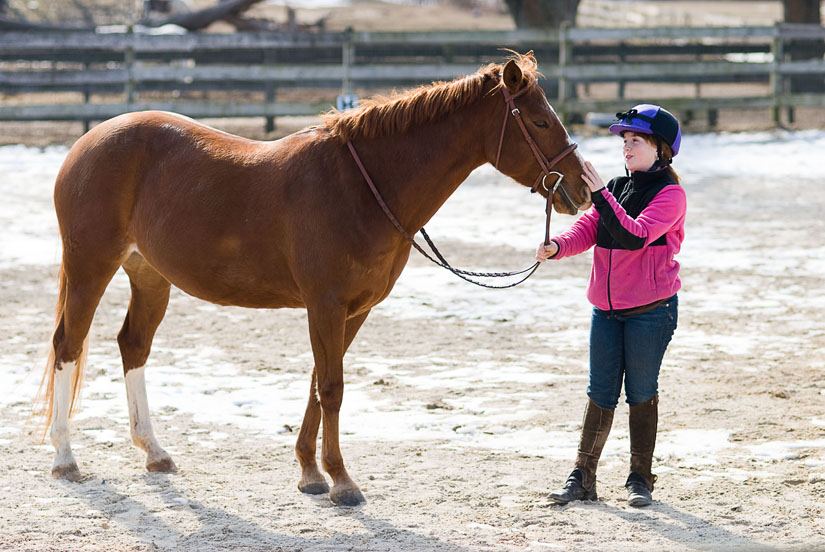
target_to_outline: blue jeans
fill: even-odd
[[[628,316],[614,314],[594,307],[591,322],[590,345],[590,370],[587,394],[599,407],[613,409],[617,406],[623,380],[627,404],[634,405],[647,401],[658,394],[658,376],[665,351],[677,326],[678,308],[678,297],[675,295],[664,304],[646,313]]]

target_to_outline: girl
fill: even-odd
[[[595,245],[592,269],[587,295],[594,307],[591,320],[588,400],[574,469],[562,488],[551,493],[549,499],[562,505],[574,500],[596,500],[596,467],[610,429],[623,382],[629,410],[630,474],[626,482],[629,505],[636,507],[649,505],[656,478],[651,472],[658,417],[658,376],[663,356],[676,327],[678,305],[677,292],[680,288],[679,265],[674,259],[684,238],[686,198],[678,176],[671,166],[672,159],[678,153],[681,140],[680,127],[676,117],[659,106],[641,103],[628,112],[616,114],[618,119],[608,130],[623,138],[623,154],[628,176],[614,178],[606,186],[589,161],[585,165],[584,179],[592,193],[593,207],[575,222],[568,231],[539,246],[536,257],[540,262],[580,254]]]

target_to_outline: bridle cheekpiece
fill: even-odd
[[[575,202],[570,196],[562,184],[564,174],[551,169],[564,158],[578,147],[575,142],[571,143],[553,158],[546,158],[530,135],[522,119],[520,111],[515,104],[515,99],[524,94],[536,85],[534,81],[513,95],[502,82],[500,86],[507,108],[501,130],[494,167],[498,170],[508,118],[512,115],[515,119],[525,139],[541,169],[539,174],[531,188],[532,193],[538,192],[540,185],[548,195],[550,204],[552,204],[552,197],[557,191],[568,205],[577,210],[584,204]],[[546,183],[547,177],[555,174],[556,178],[551,190]]]

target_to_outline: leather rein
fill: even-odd
[[[524,270],[512,272],[475,272],[458,269],[451,266],[437,249],[423,227],[419,230],[437,259],[424,250],[403,227],[387,205],[368,173],[350,140],[346,144],[354,160],[378,203],[391,223],[407,241],[427,259],[469,282],[482,287],[501,289],[513,287],[526,281],[536,270],[541,263],[537,262]],[[563,200],[577,210],[581,205],[572,200],[562,184],[563,174],[551,169],[562,159],[577,148],[577,143],[571,143],[553,158],[546,158],[530,135],[521,117],[520,111],[516,106],[514,100],[529,90],[530,85],[513,95],[502,84],[501,88],[507,108],[502,126],[494,168],[498,169],[507,122],[511,114],[515,118],[523,135],[542,170],[531,188],[532,193],[536,193],[541,185],[547,194],[546,199],[545,245],[549,244],[549,230],[554,194],[558,190]],[[471,279],[467,276],[496,278],[517,276],[528,273],[517,282],[505,285],[491,285]],[[547,187],[546,178],[552,175],[558,176],[551,189]]]

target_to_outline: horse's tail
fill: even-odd
[[[59,293],[56,308],[56,321],[51,343],[49,347],[49,356],[34,403],[32,415],[37,421],[36,429],[34,435],[38,436],[40,443],[44,441],[52,419],[54,403],[54,383],[57,357],[56,359],[55,343],[64,331],[64,316],[66,308],[67,294],[67,277],[64,264],[61,264],[59,275]],[[76,361],[76,367],[73,374],[72,381],[71,403],[69,410],[69,418],[73,414],[79,402],[81,385],[83,378],[88,351],[88,335],[83,343],[82,349]]]

